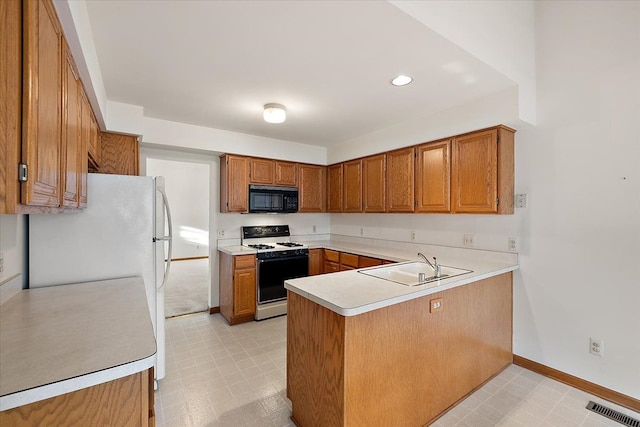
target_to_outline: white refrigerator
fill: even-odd
[[[81,212],[50,215],[30,215],[28,222],[29,246],[28,269],[29,273],[28,282],[31,288],[135,276],[142,276],[146,287],[147,299],[157,344],[155,371],[156,381],[165,377],[165,339],[164,286],[168,277],[171,255],[171,216],[164,189],[164,179],[160,177],[148,177],[98,174],[88,174],[88,207]]]

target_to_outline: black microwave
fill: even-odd
[[[298,211],[298,188],[294,187],[273,186],[261,185],[252,185],[249,185],[249,213],[294,213]]]

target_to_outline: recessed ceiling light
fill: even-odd
[[[266,122],[275,124],[282,123],[286,120],[286,108],[280,104],[270,103],[264,105],[263,117]]]
[[[395,86],[403,86],[407,85],[412,82],[413,78],[407,75],[400,75],[396,77],[390,82]]]

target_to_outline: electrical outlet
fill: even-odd
[[[363,236],[364,234],[364,229],[362,226],[360,229],[360,236]]]
[[[224,237],[225,233],[226,232],[222,229],[219,229],[217,233],[218,237]]]
[[[515,197],[515,207],[518,208],[526,208],[527,206],[527,194],[516,194]]]
[[[441,298],[438,298],[430,300],[430,313],[431,313],[442,310],[443,303],[443,299]]]
[[[313,225],[312,228],[312,232],[315,233],[316,233],[317,229],[316,225]]]
[[[410,234],[410,240],[414,242],[415,240],[416,242],[416,233],[415,231],[411,231]]]
[[[508,247],[509,251],[515,252],[519,249],[518,246],[518,242],[517,238],[513,237],[509,237],[508,240]]]
[[[466,247],[474,247],[475,245],[474,235],[472,234],[465,234],[463,240],[463,245]]]
[[[598,339],[590,338],[590,353],[594,355],[599,357],[603,357],[604,350],[603,341]]]

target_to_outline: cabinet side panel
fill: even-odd
[[[233,315],[233,257],[230,255],[223,252],[219,252],[219,301],[221,314],[230,322]]]
[[[287,339],[287,394],[292,402],[292,417],[297,425],[302,426],[332,427],[345,425],[343,416],[344,408],[344,332],[345,318],[292,292],[288,292]]]
[[[457,401],[507,366],[512,362],[512,303],[511,272],[491,278],[356,316],[345,318],[345,425],[402,425],[411,426],[426,425]],[[442,297],[442,309],[429,313],[430,301]]]
[[[129,427],[146,426],[146,423],[141,423],[141,419],[148,419],[148,405],[142,403],[143,397],[143,392],[142,388],[147,386],[146,376],[147,370],[143,373],[138,373],[112,381],[12,409],[0,413],[0,425],[7,426],[92,426],[96,425]]]
[[[514,173],[515,155],[514,143],[515,136],[512,130],[500,127],[498,131],[499,132],[498,155],[498,192],[499,198],[498,213],[503,214],[514,214],[514,191],[515,171]]]
[[[138,175],[139,154],[137,137],[106,132],[101,134],[101,149],[102,159],[100,173],[127,175]],[[90,120],[89,122],[86,137],[88,138],[90,134]]]
[[[17,176],[17,170],[20,159],[21,135],[22,79],[22,2],[17,0],[0,1],[0,213],[15,213],[20,200],[20,191]]]

